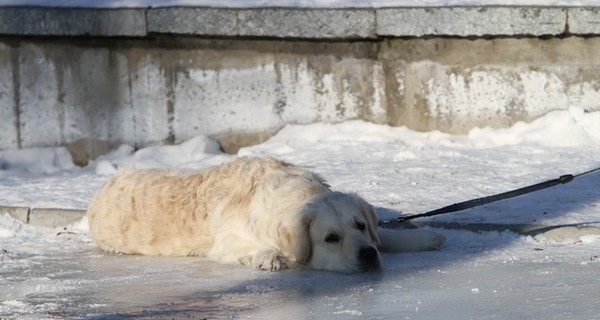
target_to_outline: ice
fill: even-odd
[[[263,272],[246,267],[214,263],[198,257],[150,257],[107,254],[97,249],[89,237],[86,219],[65,228],[44,228],[25,224],[4,213],[0,214],[0,318],[17,319],[228,318],[342,319],[364,317],[371,319],[518,319],[522,318],[593,319],[600,313],[596,295],[600,272],[600,237],[597,226],[600,221],[600,171],[578,177],[569,183],[517,198],[421,221],[432,223],[450,223],[508,225],[543,225],[549,228],[540,234],[524,235],[500,229],[488,231],[430,228],[448,238],[440,251],[403,254],[383,254],[383,272],[353,275],[310,271]],[[553,112],[535,121],[503,129],[479,128],[462,137],[436,132],[420,132],[357,121],[334,124],[290,125],[265,143],[240,150],[239,155],[275,156],[320,173],[336,190],[357,192],[378,207],[379,218],[390,219],[402,214],[420,213],[460,201],[505,191],[572,173],[583,172],[600,166],[600,112],[586,112],[581,108]],[[234,157],[220,152],[209,138],[199,137],[179,145],[154,147],[138,150],[124,146],[80,169],[58,148],[0,151],[0,180],[0,205],[36,207],[47,206],[84,209],[96,190],[119,168],[131,165],[143,167],[176,167],[186,170],[200,169],[230,160]]]

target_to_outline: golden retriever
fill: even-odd
[[[272,158],[241,157],[232,162],[197,172],[186,172],[163,169],[124,169],[104,185],[94,197],[88,209],[89,225],[92,238],[103,250],[116,253],[175,256],[204,256],[216,261],[241,264],[272,271],[289,268],[304,268],[345,272],[363,272],[381,269],[380,250],[398,252],[431,250],[440,247],[445,237],[426,230],[389,230],[379,228],[374,208],[358,195],[332,191],[321,177],[309,171]]]

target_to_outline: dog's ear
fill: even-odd
[[[310,216],[304,215],[293,220],[286,222],[280,226],[279,233],[281,240],[283,254],[292,262],[303,264],[307,263],[310,257],[311,251],[311,242],[309,229],[312,219]]]
[[[369,234],[374,242],[379,246],[382,245],[377,231],[378,227],[378,219],[374,209],[372,205],[371,205],[359,196],[355,194],[353,194],[354,201],[359,210],[363,216],[363,217],[367,223],[367,227]]]

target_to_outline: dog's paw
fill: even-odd
[[[278,253],[274,251],[264,250],[266,251],[261,251],[255,254],[253,258],[252,264],[260,270],[269,271],[278,271],[287,268],[286,259]]]
[[[436,250],[440,248],[446,241],[446,239],[443,235],[437,234],[435,234],[431,236],[430,241],[430,249],[428,250]]]
[[[381,247],[382,251],[391,252],[415,252],[435,250],[441,247],[445,243],[446,239],[443,235],[427,230],[419,229],[406,229],[396,230],[379,228],[378,232],[381,242]]]
[[[417,251],[431,251],[439,249],[446,241],[446,239],[443,235],[433,232],[425,230],[421,230],[423,231],[417,236],[415,236],[415,240],[419,243],[420,247]]]

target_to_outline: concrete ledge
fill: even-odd
[[[289,38],[308,39],[371,39],[393,37],[455,36],[459,37],[593,35],[600,34],[600,7],[513,7],[483,6],[479,7],[446,7],[355,9],[258,8],[244,9],[191,7],[136,8],[126,9],[11,7],[0,7],[0,35],[53,36],[112,36],[144,37],[156,34],[176,34],[200,36]]]

